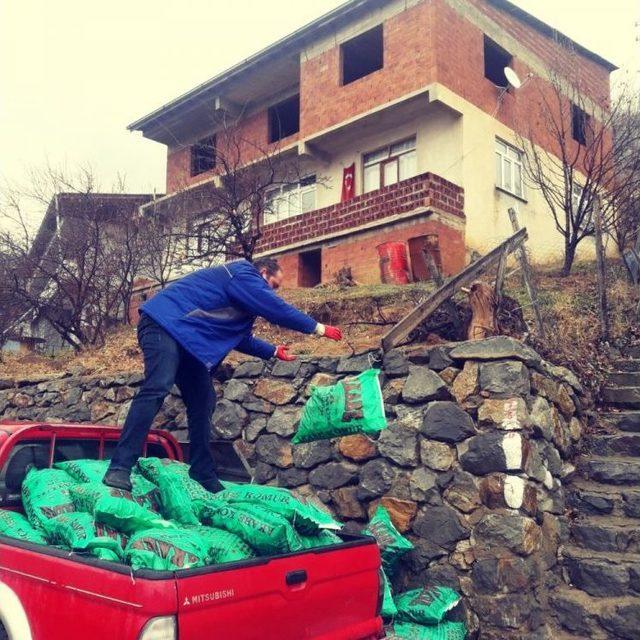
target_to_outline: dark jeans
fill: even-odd
[[[210,373],[204,365],[190,354],[180,345],[159,325],[147,315],[142,314],[137,328],[138,340],[144,356],[144,380],[132,402],[115,452],[111,462],[111,468],[130,471],[142,453],[147,434],[165,398],[175,383],[180,390],[186,409],[190,442],[190,474],[195,480],[204,481],[216,478],[215,466],[209,447],[211,418],[215,408],[216,400]]]

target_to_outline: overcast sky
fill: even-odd
[[[11,180],[22,179],[27,165],[42,165],[47,161],[71,166],[88,162],[94,167],[104,189],[112,185],[118,172],[125,174],[128,190],[138,192],[164,191],[165,147],[126,130],[126,125],[311,20],[343,3],[338,0],[233,0],[109,0],[105,2],[78,0],[0,0],[0,176]],[[638,80],[640,0],[514,0],[525,9],[620,66]]]

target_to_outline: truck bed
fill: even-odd
[[[378,573],[380,562],[378,549],[373,538],[344,534],[342,544],[302,552],[174,572],[134,571],[129,567],[54,548],[35,545],[0,536],[0,577],[18,596],[31,622],[32,640],[71,640],[90,637],[94,640],[136,640],[149,618],[177,615],[179,640],[198,640],[210,637],[223,640],[359,640],[381,637],[382,623],[377,613]],[[44,608],[48,613],[47,617],[40,615]]]

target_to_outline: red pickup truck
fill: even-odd
[[[372,640],[385,637],[379,612],[381,603],[380,558],[377,545],[371,537],[342,534],[342,544],[302,552],[202,568],[172,572],[134,571],[127,567],[55,548],[31,544],[0,536],[0,640]],[[43,469],[58,461],[85,458],[109,458],[120,431],[116,427],[33,423],[0,423],[0,508],[21,509],[21,483],[30,464]],[[168,432],[154,431],[149,436],[144,454],[182,460],[184,451]],[[213,448],[221,458],[222,478],[238,480],[244,471],[238,457],[229,455],[230,444]]]

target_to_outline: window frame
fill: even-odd
[[[591,116],[583,109],[578,105],[571,101],[571,131],[572,139],[580,145],[582,146],[586,146],[588,142],[588,134]]]
[[[317,209],[317,176],[315,173],[303,176],[300,180],[295,183],[287,183],[271,187],[265,191],[264,199],[265,205],[263,212],[263,225],[274,224],[291,218],[296,216],[305,214]],[[286,194],[288,212],[282,216],[278,205],[271,211],[267,209],[266,202],[270,199],[271,195],[276,193],[280,194],[273,199],[275,203]],[[313,193],[313,207],[303,210],[303,195]],[[297,207],[292,210],[291,203],[291,197],[295,192],[297,199]]]
[[[417,175],[417,134],[388,144],[368,152],[362,154],[362,193],[370,193],[388,186],[392,186]],[[414,154],[415,160],[413,175],[406,177],[401,177],[400,172],[400,158],[410,154]],[[368,167],[372,167],[379,164],[378,187],[368,190],[366,188],[366,181],[365,172]],[[385,166],[396,164],[396,174],[397,178],[395,182],[388,184],[384,184],[385,170]],[[413,147],[392,154],[392,148],[413,140]],[[367,162],[366,158],[387,150],[387,156],[375,161]]]
[[[504,68],[511,66],[514,58],[513,54],[504,48],[486,34],[483,34],[483,72],[484,78],[500,89],[509,89],[509,83],[504,73]],[[504,83],[497,83],[494,78],[492,78],[487,75],[487,51],[488,49],[492,50],[492,55],[503,57],[506,62],[502,68],[501,76],[504,76]]]
[[[513,145],[498,137],[495,138],[494,155],[496,162],[495,169],[496,173],[495,178],[495,184],[496,188],[508,194],[521,200],[526,201],[526,192],[524,162],[524,152]],[[505,162],[511,163],[510,176],[511,188],[505,186]],[[516,183],[516,173],[515,168],[517,165],[520,170],[519,175],[520,193],[518,193],[515,187]],[[500,145],[505,148],[504,153],[498,150]],[[498,160],[500,163],[500,173],[498,173]]]
[[[200,139],[190,146],[190,174],[192,178],[215,169],[217,163],[216,144],[217,141],[215,133]],[[202,168],[199,163],[203,162],[203,160],[207,160],[211,165],[206,168]],[[202,153],[203,149],[207,151],[207,156]]]

